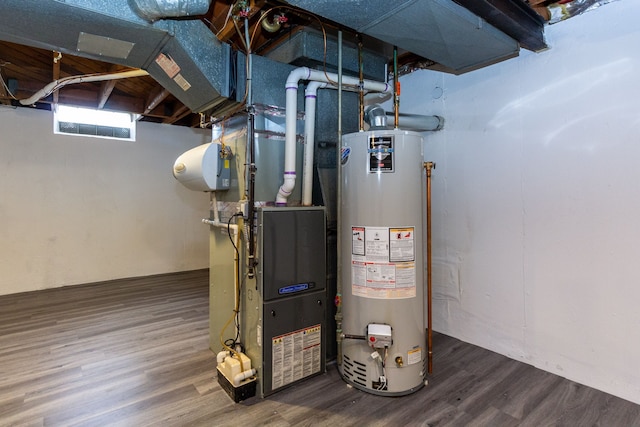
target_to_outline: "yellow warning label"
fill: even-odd
[[[407,364],[410,365],[418,363],[420,363],[422,359],[422,352],[420,346],[409,351],[408,352]]]

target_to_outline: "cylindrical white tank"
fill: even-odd
[[[427,354],[424,320],[423,272],[423,173],[422,136],[415,132],[396,130],[376,130],[345,135],[343,139],[342,158],[341,236],[342,294],[343,331],[341,372],[343,379],[357,388],[374,394],[395,396],[412,393],[423,387],[426,371],[425,363]]]
[[[225,190],[229,188],[230,181],[229,176],[230,164],[226,157],[223,160],[220,155],[221,149],[221,144],[213,142],[203,144],[189,150],[178,157],[174,164],[173,171],[174,177],[185,186],[191,190],[208,192],[207,191]]]

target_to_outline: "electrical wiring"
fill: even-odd
[[[11,98],[15,100],[18,100],[11,91],[4,79],[3,75],[2,77],[1,69],[0,72],[0,81],[2,85]]]
[[[232,11],[235,5],[236,4],[233,4],[229,6],[228,12],[224,23],[221,29],[216,33],[216,37],[219,37],[220,33],[225,29],[232,14]]]
[[[291,10],[296,12],[301,13],[312,18],[316,20],[320,26],[323,36],[323,70],[328,81],[332,84],[337,84],[337,82],[334,82],[329,78],[326,67],[327,57],[327,38],[326,29],[321,19],[315,14],[304,11],[298,10],[288,6],[282,5],[273,7],[264,12],[258,20],[255,25],[249,42],[249,48],[252,45],[256,35],[257,30],[263,20],[267,18],[270,13],[275,10],[284,9]]]
[[[298,13],[302,13],[314,19],[319,23],[323,36],[323,71],[329,83],[337,86],[337,82],[332,81],[329,76],[326,68],[327,50],[327,38],[326,29],[320,18],[316,15],[287,6],[282,5],[270,8],[256,21],[250,37],[245,37],[242,32],[234,16],[233,19],[234,26],[244,48],[244,50],[248,57],[252,51],[252,46],[256,36],[257,30],[261,23],[272,11],[282,9],[291,10]],[[235,108],[220,120],[224,121],[233,116],[245,108],[248,95],[248,85],[245,85],[245,92],[242,99],[236,108]],[[248,77],[248,71],[249,61],[245,62],[246,71],[245,73]],[[245,26],[248,26],[248,17],[245,20]],[[230,13],[232,10],[235,5],[230,6]]]
[[[235,302],[232,314],[223,327],[220,332],[220,342],[223,348],[236,356],[240,364],[241,372],[244,372],[244,365],[238,351],[227,344],[227,340],[224,339],[224,333],[233,320],[236,327],[236,339],[233,341],[237,341],[239,334],[239,322],[238,320],[240,300],[240,294],[241,284],[239,274],[239,265],[240,255],[236,244],[231,235],[231,222],[234,217],[241,215],[241,213],[236,213],[230,217],[227,223],[227,231],[230,239],[235,250],[234,265],[234,274],[236,275],[235,284]],[[238,227],[237,233],[240,234],[240,227]]]
[[[232,238],[230,229],[231,229],[230,225],[233,218],[238,216],[242,216],[242,213],[236,213],[229,218],[227,225],[227,230],[229,238],[235,250],[236,254],[239,258],[240,255],[237,247],[235,243]]]

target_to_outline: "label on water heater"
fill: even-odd
[[[394,172],[394,151],[393,136],[370,136],[368,145],[369,167],[369,172]]]
[[[416,277],[414,227],[352,227],[352,263],[351,268],[352,290],[353,295],[369,298],[382,299],[395,299],[412,298],[416,296]]]

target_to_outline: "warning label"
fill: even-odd
[[[292,332],[272,338],[272,390],[276,389],[321,371],[321,325],[316,325],[311,327]]]
[[[368,261],[380,261],[389,262],[389,237],[387,228],[369,227],[365,227],[365,241],[366,239],[365,256]]]
[[[390,261],[415,261],[414,232],[414,227],[408,227],[406,228],[389,228],[390,240]]]
[[[410,365],[420,363],[422,360],[422,351],[420,347],[415,347],[415,348],[409,351],[408,350],[407,364]]]
[[[365,227],[352,227],[352,254],[354,255],[365,256]]]
[[[175,61],[168,55],[161,53],[156,57],[155,61],[166,74],[169,78],[173,78],[179,73],[181,69]]]
[[[390,299],[411,298],[416,296],[415,227],[352,227],[352,264],[351,268],[352,288],[352,294],[358,296],[379,299]]]

